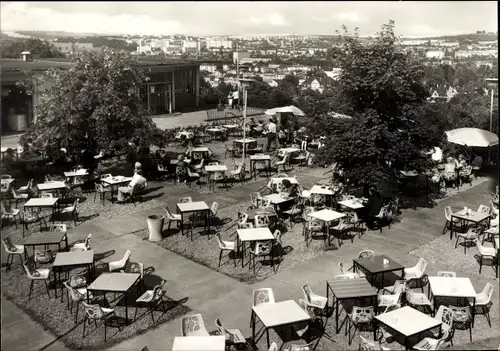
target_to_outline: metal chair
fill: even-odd
[[[262,304],[274,304],[275,302],[274,293],[272,289],[273,288],[261,288],[253,291],[252,305],[253,307],[258,306]],[[254,321],[254,315],[252,312],[251,317],[250,325],[251,327]]]
[[[31,295],[35,281],[43,281],[45,285],[47,293],[50,300],[50,293],[47,282],[50,278],[50,269],[38,269],[34,268],[33,263],[25,260],[22,264],[28,278],[31,282],[30,286],[28,299],[31,300]]]
[[[348,335],[348,344],[351,345],[353,339],[356,333],[360,328],[362,326],[370,325],[373,330],[375,340],[376,336],[376,330],[373,325],[374,311],[373,307],[364,307],[352,306],[352,313],[347,315],[347,321],[345,331],[345,335]],[[351,338],[351,331],[354,327],[354,331]]]
[[[228,252],[228,258],[231,253],[232,252],[236,252],[236,243],[233,241],[223,241],[220,237],[220,233],[215,234],[220,250],[218,266],[220,269],[223,254],[225,251]],[[233,259],[234,266],[236,267],[236,261],[237,260]]]
[[[140,297],[136,299],[136,304],[146,304],[148,307],[148,311],[150,312],[153,324],[155,323],[154,314],[154,309],[160,305],[162,306],[163,314],[167,312],[163,298],[164,292],[163,287],[167,280],[163,280],[152,289],[153,290],[148,290],[143,293]],[[134,316],[134,320],[136,319],[138,307],[136,307]]]
[[[215,322],[216,325],[221,335],[225,336],[226,343],[230,348],[230,346],[234,346],[237,348],[242,345],[245,345],[247,342],[241,331],[238,329],[226,329],[222,324],[219,318],[217,318]]]
[[[25,249],[24,245],[19,245],[13,244],[9,236],[2,239],[2,240],[5,250],[7,254],[7,269],[10,269],[14,259],[14,256],[19,256],[22,265],[23,261],[23,256],[25,253]]]
[[[103,321],[104,327],[104,341],[107,342],[107,322],[109,318],[116,316],[114,309],[105,308],[100,306],[96,304],[88,304],[82,301],[82,303],[85,309],[85,316],[83,324],[83,332],[82,337],[85,338],[85,332],[87,323],[91,324],[93,320],[97,329],[97,321]]]

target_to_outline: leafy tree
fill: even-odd
[[[148,79],[139,63],[131,56],[105,49],[101,55],[88,54],[79,58],[74,66],[66,70],[50,70],[34,77],[35,85],[27,85],[31,90],[36,89],[42,96],[41,102],[34,108],[38,119],[21,139],[21,143],[26,144],[30,139],[50,150],[57,150],[62,147],[75,152],[85,149],[95,152],[101,149],[109,150],[110,145],[122,144],[126,141],[132,141],[138,146],[149,146],[157,129],[151,119],[143,108],[140,98],[140,89]]]
[[[319,155],[327,162],[337,162],[343,169],[349,184],[356,185],[377,184],[379,181],[394,177],[397,170],[410,169],[423,170],[427,166],[428,158],[422,155],[422,151],[434,146],[434,133],[429,133],[428,125],[419,116],[428,96],[428,90],[423,83],[424,74],[423,67],[401,51],[394,33],[394,21],[382,26],[382,30],[373,41],[365,44],[360,42],[356,32],[351,36],[344,25],[344,33],[342,37],[343,49],[346,54],[339,59],[342,71],[339,82],[339,89],[346,100],[347,106],[353,113],[353,119],[342,123],[333,120],[326,127],[330,137]]]
[[[60,51],[55,48],[55,46],[46,41],[38,39],[31,38],[26,40],[22,39],[13,41],[1,49],[1,56],[5,58],[21,58],[21,53],[24,51],[29,51],[33,58],[59,58],[65,56]]]

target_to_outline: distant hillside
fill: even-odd
[[[52,31],[54,32],[46,31],[17,31],[17,33],[24,35],[33,37],[38,38],[42,40],[47,40],[59,38],[77,38],[93,36],[97,36],[97,34],[91,33],[76,33],[60,31]]]
[[[498,39],[497,33],[475,33],[473,34],[465,34],[450,36],[431,37],[421,38],[424,39],[437,39],[441,40],[458,41],[462,41],[466,40],[473,41],[493,41]]]

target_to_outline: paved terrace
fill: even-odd
[[[370,249],[387,254],[404,265],[414,265],[418,258],[407,254],[412,250],[440,236],[443,224],[444,207],[448,205],[476,207],[482,203],[488,203],[491,183],[485,182],[442,201],[434,209],[404,210],[401,222],[384,229],[382,236],[376,232],[368,232],[360,239],[347,243],[339,250],[326,252],[319,256],[253,285],[243,283],[141,239],[132,233],[146,228],[146,216],[152,214],[163,214],[163,208],[156,208],[109,219],[100,219],[82,224],[69,230],[71,241],[83,239],[89,233],[93,233],[93,245],[101,251],[115,250],[115,254],[104,261],[110,261],[120,258],[126,249],[132,249],[132,260],[143,262],[146,267],[154,267],[154,275],[167,279],[167,294],[174,299],[188,298],[187,304],[194,312],[202,313],[209,330],[215,330],[214,320],[219,317],[227,326],[241,329],[245,336],[251,335],[249,324],[252,295],[254,289],[262,287],[273,287],[277,300],[302,298],[301,286],[306,282],[310,283],[313,289],[323,294],[325,290],[325,280],[339,273],[337,262],[349,263],[363,249]],[[11,351],[20,350],[66,350],[63,345],[11,303],[2,298],[2,349]],[[249,192],[258,190],[267,183],[264,179],[231,190],[202,195],[186,188],[168,184],[161,191],[165,192],[163,199],[170,208],[175,208],[177,197],[191,195],[195,199],[210,203],[215,200],[223,207],[247,200]],[[138,350],[147,345],[151,351],[169,349],[175,336],[180,335],[180,318],[139,336],[112,347],[111,350]],[[319,179],[317,170],[304,169],[295,173],[306,188]],[[489,279],[478,275],[469,275],[476,291],[480,291]],[[446,266],[429,262],[428,273],[433,275],[439,270],[448,270]],[[498,287],[493,296],[494,308],[498,308]],[[492,334],[500,329],[497,321],[491,328]],[[493,282],[497,288],[499,282]],[[153,182],[152,187],[158,185]]]

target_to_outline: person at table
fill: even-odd
[[[118,192],[118,201],[124,201],[127,195],[130,195],[135,185],[135,191],[141,191],[147,189],[147,182],[146,178],[142,174],[142,165],[138,162],[136,162],[135,165],[134,175],[133,175],[132,179],[128,185],[129,186],[119,187]]]
[[[482,168],[483,160],[481,156],[474,153],[473,152],[472,157],[473,159],[471,163],[471,166],[474,171],[477,171],[481,169]]]
[[[185,180],[185,179],[187,175],[187,169],[188,165],[186,161],[185,160],[185,156],[181,154],[182,155],[178,155],[177,160],[176,166],[176,170],[177,182],[180,182],[181,180]]]
[[[267,137],[267,141],[266,152],[269,152],[271,144],[274,144],[275,148],[278,149],[278,144],[276,130],[277,132],[277,127],[274,118],[271,118],[267,126],[267,134],[266,132]]]
[[[375,187],[370,187],[369,192],[368,201],[365,208],[366,208],[365,219],[366,224],[369,229],[373,229],[375,220],[376,220],[375,216],[379,214],[381,209],[383,206],[383,198],[379,192]]]
[[[256,122],[254,117],[253,116],[247,124],[249,128],[250,132],[250,136],[252,136],[256,135],[256,133],[255,129],[257,126],[257,122]]]
[[[281,211],[285,211],[291,208],[293,205],[299,194],[299,188],[298,184],[292,184],[289,179],[286,179],[282,180],[282,190],[280,194],[285,198],[289,199],[293,199],[295,201],[288,201],[280,204],[279,206]]]

